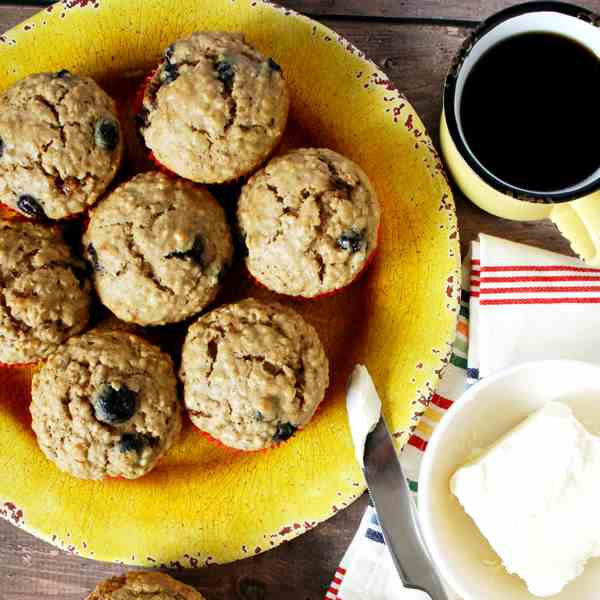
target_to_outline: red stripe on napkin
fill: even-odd
[[[504,265],[502,266],[485,266],[481,267],[481,271],[488,272],[524,271],[534,271],[538,272],[557,271],[569,271],[591,273],[600,273],[600,269],[565,265],[567,266],[559,265],[510,265]],[[472,261],[474,265],[476,261]]]
[[[408,442],[410,445],[424,452],[426,450],[428,443],[427,441],[414,434],[409,438]]]
[[[481,291],[482,294],[496,294],[519,293],[541,293],[564,292],[595,292],[600,293],[600,286],[541,286],[539,287],[508,287],[490,288],[484,287]]]
[[[470,297],[479,297],[480,279],[480,269],[472,265],[480,265],[480,261],[477,259],[471,261],[472,267],[470,275]]]
[[[431,401],[433,404],[441,408],[446,410],[450,408],[454,402],[438,394],[433,394]]]
[[[339,588],[346,573],[346,569],[340,566],[336,570],[333,580],[330,586],[327,590],[325,596],[325,600],[341,600],[341,598],[338,594]]]
[[[490,277],[481,277],[481,283],[505,283],[539,282],[568,281],[600,281],[600,275],[595,276],[536,276]]]
[[[480,302],[481,305],[507,305],[530,304],[593,304],[600,303],[600,297],[576,298],[572,297],[554,298],[541,297],[539,298],[514,298],[492,299],[482,299]]]

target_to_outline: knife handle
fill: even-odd
[[[449,600],[423,540],[414,503],[411,497],[407,482],[383,417],[382,416],[373,431],[368,434],[364,454],[365,461],[364,473],[387,547],[401,580],[406,588],[423,591],[430,595],[433,600]]]
[[[424,569],[419,573],[413,573],[410,575],[406,573],[400,564],[395,553],[390,552],[391,557],[405,588],[421,591],[429,595],[432,600],[449,600],[447,593],[438,575],[433,566],[429,569]],[[415,510],[413,506],[412,511],[415,528],[419,533],[420,538],[420,532]],[[382,526],[383,537],[389,550],[390,544],[388,539],[388,535],[384,527]],[[429,559],[429,556],[423,541],[421,540],[423,547],[422,549]]]

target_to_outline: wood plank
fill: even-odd
[[[25,6],[17,4],[2,4],[0,7],[0,31],[3,32],[9,29],[38,12],[42,8],[34,6]]]
[[[514,0],[366,0],[279,0],[281,4],[305,14],[316,15],[323,17],[341,16],[404,19],[419,19],[469,21],[479,21],[500,10],[519,3]],[[580,0],[578,4],[600,13],[600,0]]]
[[[441,21],[448,20],[469,23],[479,21],[500,10],[518,3],[512,0],[348,0],[279,0],[280,4],[302,13],[319,17],[364,17],[374,19],[422,20]],[[29,5],[24,6],[16,2],[0,5],[0,30],[4,31],[33,14],[41,8]],[[577,3],[600,14],[600,0],[581,0]]]

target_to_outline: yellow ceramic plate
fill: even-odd
[[[61,473],[39,452],[27,420],[28,371],[0,370],[0,508],[3,515],[43,539],[86,557],[146,565],[160,564],[190,566],[229,561],[257,554],[306,531],[352,502],[366,487],[354,458],[345,412],[344,386],[353,364],[367,363],[383,399],[385,415],[401,448],[447,360],[458,308],[459,247],[453,200],[436,154],[417,114],[389,80],[351,44],[316,22],[258,0],[65,0],[6,33],[0,40],[0,89],[33,72],[66,68],[95,77],[120,98],[124,119],[130,119],[130,96],[141,75],[157,62],[162,49],[175,39],[200,29],[244,31],[250,42],[281,63],[292,94],[291,120],[285,146],[304,144],[331,147],[358,162],[373,180],[384,206],[379,253],[364,277],[339,295],[314,301],[290,302],[317,327],[332,363],[332,383],[324,404],[308,428],[277,449],[261,453],[233,453],[210,444],[188,425],[180,441],[152,473],[136,481],[84,482]],[[249,295],[270,296],[241,279],[228,298]],[[138,159],[133,168],[144,167]]]

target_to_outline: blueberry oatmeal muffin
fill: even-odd
[[[77,76],[63,70],[55,73],[39,73],[19,81],[0,96],[0,201],[28,217],[40,219],[61,219],[83,211],[97,200],[113,179],[120,164],[123,152],[122,135],[114,101],[90,78]]]
[[[239,228],[247,249],[246,264],[251,274],[261,283],[275,292],[296,296],[313,297],[339,289],[351,283],[365,267],[376,248],[380,215],[380,209],[375,190],[364,172],[353,162],[337,153],[326,149],[299,149],[271,160],[264,168],[254,175],[242,189],[237,211]]]
[[[183,350],[180,376],[184,384],[185,405],[194,424],[227,446],[243,450],[257,450],[270,447],[288,439],[299,429],[307,425],[323,398],[329,381],[328,361],[316,331],[292,309],[276,304],[267,304],[251,298],[238,303],[225,306],[211,312],[197,320],[188,330]]]
[[[142,325],[158,325],[180,321],[199,312],[215,298],[224,276],[232,261],[233,247],[230,231],[222,208],[206,188],[157,172],[149,172],[137,176],[117,188],[91,211],[89,225],[83,239],[86,257],[93,266],[95,287],[101,300],[121,320]]]
[[[203,596],[194,589],[175,580],[167,574],[155,572],[131,572],[121,576],[102,581],[93,592],[85,600],[181,600],[204,600]]]
[[[0,220],[0,362],[10,364],[34,362],[50,354],[67,338],[83,330],[89,320],[91,286],[85,262],[75,257],[63,238],[58,228],[26,222]]]
[[[152,469],[173,443],[181,429],[181,412],[177,396],[175,375],[170,357],[141,338],[123,331],[94,331],[72,338],[47,360],[33,378],[31,412],[33,429],[43,453],[62,470],[82,479],[100,479],[119,476],[130,479],[140,477]]]
[[[285,128],[289,106],[289,96],[281,68],[272,58],[266,58],[245,42],[242,34],[221,32],[199,32],[186,39],[177,41],[167,48],[162,61],[145,86],[142,108],[138,117],[141,134],[157,161],[179,175],[197,182],[218,183],[234,180],[254,170],[268,157],[279,141]]]

